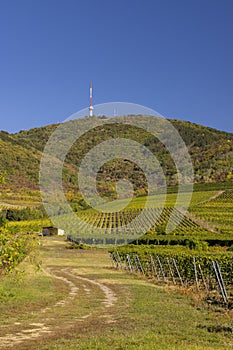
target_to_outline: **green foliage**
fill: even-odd
[[[35,220],[21,221],[16,221],[8,222],[6,225],[7,230],[11,233],[16,234],[19,232],[22,233],[41,233],[42,229],[42,227],[51,225],[51,221],[48,219],[39,219]]]
[[[5,217],[7,221],[18,221],[33,220],[47,218],[47,215],[42,205],[38,207],[31,208],[27,208],[17,209],[13,208],[5,210]]]
[[[71,201],[70,199],[70,204],[73,210],[76,212],[80,210],[85,210],[90,208],[90,206],[86,203],[84,199],[76,200],[78,199],[72,199]]]
[[[156,234],[161,235],[165,235],[166,233],[166,224],[159,224],[161,225],[156,225],[154,229]]]
[[[7,222],[7,220],[4,214],[0,213],[0,228],[5,227],[5,226]]]
[[[202,251],[207,251],[208,249],[208,243],[202,240],[195,238],[190,238],[192,239],[187,239],[185,242],[187,247],[190,249],[198,250],[200,251],[204,250]]]
[[[35,237],[20,233],[16,234],[9,233],[6,229],[5,231],[0,231],[0,274],[12,272],[17,265],[32,251],[35,246]]]
[[[227,181],[232,184],[233,177],[232,173],[233,163],[233,135],[229,133],[219,131],[209,128],[187,122],[175,120],[169,120],[178,131],[189,149],[194,168],[196,182],[218,182]],[[41,154],[48,139],[58,125],[50,125],[45,127],[32,129],[27,131],[22,131],[16,134],[9,134],[5,132],[0,132],[0,146],[2,151],[0,155],[0,161],[1,165],[7,172],[7,180],[9,186],[20,188],[21,187],[35,189],[38,185],[39,166]],[[167,179],[168,185],[176,185],[177,182],[175,165],[170,155],[160,142],[145,131],[128,125],[115,124],[98,127],[82,136],[71,148],[66,157],[63,170],[63,176],[64,186],[67,191],[71,189],[77,189],[78,184],[77,171],[84,154],[101,142],[116,137],[128,138],[143,144],[152,152],[156,155],[162,167]],[[115,183],[121,178],[125,178],[132,182],[136,194],[140,195],[147,192],[147,185],[145,177],[142,171],[137,165],[132,162],[118,159],[107,163],[99,170],[97,181],[97,187],[101,194],[112,198],[116,197]],[[74,121],[69,121],[69,123],[74,123]]]
[[[118,234],[119,230],[124,230],[124,227],[130,223],[130,233],[133,241],[135,230],[140,236],[140,229],[143,235],[136,240],[137,244],[142,244],[146,243],[149,244],[157,242],[161,240],[174,240],[176,236],[183,241],[188,237],[198,235],[199,237],[209,235],[208,231],[201,228],[186,216],[184,216],[177,210],[171,207],[166,207],[164,208],[148,208],[143,210],[144,218],[143,220],[134,221],[134,219],[139,217],[142,209],[141,208],[129,209],[125,209],[121,211],[112,213],[101,212],[97,212],[93,210],[87,210],[78,212],[79,217],[83,220],[84,224],[82,228],[84,231],[88,230],[89,224],[90,226],[103,229],[110,234],[108,238],[112,238],[111,235],[115,232],[114,238]],[[145,228],[145,224],[144,220],[150,222],[153,216],[155,223],[145,235],[143,234],[148,227]],[[170,235],[166,234],[166,228],[169,220],[174,226],[174,230]],[[77,232],[77,228],[75,226],[70,233]],[[127,237],[130,238],[129,233],[127,231]],[[177,225],[178,221],[180,225]],[[80,236],[81,232],[79,232]]]
[[[6,178],[5,180],[6,175],[6,171],[2,171],[4,172],[0,172],[0,184],[5,184],[6,182]]]
[[[202,220],[209,223],[213,227],[218,228],[219,232],[229,234],[233,238],[233,189],[229,189],[224,191],[221,195],[214,199],[213,200],[198,204],[190,208],[190,212]]]
[[[231,254],[227,253],[217,253],[200,251],[178,246],[168,247],[170,246],[137,246],[127,245],[129,246],[118,247],[117,250],[123,262],[126,258],[126,254],[129,254],[133,261],[135,255],[136,253],[139,257],[146,272],[150,260],[150,256],[152,256],[156,262],[157,256],[159,257],[164,269],[169,270],[167,258],[171,259],[174,258],[176,262],[179,271],[183,279],[194,282],[195,280],[195,274],[193,262],[193,257],[195,257],[197,266],[199,264],[205,277],[213,275],[212,260],[218,261],[224,278],[225,283],[231,285],[232,283],[233,270],[232,263],[232,258]],[[109,251],[113,252],[117,249],[114,248]]]

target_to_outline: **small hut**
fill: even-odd
[[[63,236],[65,234],[64,230],[58,228],[53,226],[46,226],[48,227],[43,227],[42,230],[42,236],[52,236],[56,235]]]

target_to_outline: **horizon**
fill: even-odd
[[[73,120],[68,118],[68,120],[66,120],[59,122],[56,123],[54,122],[48,124],[40,125],[36,125],[30,128],[23,129],[13,132],[6,130],[4,130],[0,128],[0,132],[6,132],[9,134],[17,134],[21,132],[28,131],[34,129],[38,129],[46,127],[52,125],[57,125]],[[226,133],[229,133],[233,135],[233,132],[222,129],[218,129],[209,125],[200,124],[200,123],[193,122],[189,120],[174,118],[167,118],[162,116],[162,118],[168,119],[169,120],[176,121],[176,120],[181,122],[190,123],[193,125],[199,125],[203,127]],[[82,116],[84,117],[78,117],[77,119],[87,118],[91,118],[87,115]],[[97,115],[93,114],[93,117],[101,117],[101,115]],[[112,118],[115,116],[104,116],[104,117],[108,118]],[[121,115],[117,115],[117,117],[121,117]]]

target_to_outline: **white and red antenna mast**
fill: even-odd
[[[90,101],[89,112],[89,116],[92,117],[93,115],[93,111],[94,107],[93,109],[92,96],[92,82],[90,82]]]

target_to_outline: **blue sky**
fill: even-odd
[[[84,0],[0,0],[0,129],[15,132],[20,130],[62,121],[77,111],[88,106],[89,82],[94,81],[94,104],[114,101],[131,102],[147,106],[156,110],[166,117],[186,120],[233,132],[233,0],[227,0]]]

